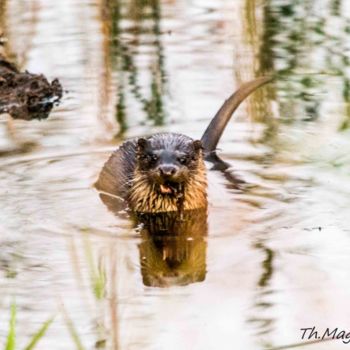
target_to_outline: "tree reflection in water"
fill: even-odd
[[[164,105],[166,76],[165,71],[163,49],[160,37],[161,33],[160,24],[161,17],[159,0],[149,0],[145,1],[135,0],[127,3],[116,1],[105,0],[104,11],[110,24],[109,34],[110,36],[110,52],[112,64],[112,69],[117,73],[118,95],[115,111],[115,116],[120,125],[120,137],[128,128],[128,118],[130,118],[128,107],[128,103],[129,99],[134,100],[146,114],[148,120],[154,125],[158,126],[164,124],[165,112]],[[145,46],[150,46],[152,53],[152,58],[147,70],[150,76],[145,80],[144,77],[140,78],[139,62],[143,59],[139,49]],[[147,81],[147,85],[143,87],[141,81]]]

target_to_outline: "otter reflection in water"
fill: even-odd
[[[175,285],[179,285],[183,286],[192,283],[204,281],[206,273],[206,251],[207,219],[206,210],[194,210],[192,211],[185,211],[181,217],[176,213],[162,213],[154,215],[146,214],[142,214],[138,215],[138,219],[141,225],[141,237],[142,241],[139,246],[141,270],[144,285],[156,287],[165,287]]]
[[[184,286],[192,283],[204,281],[206,274],[206,252],[207,244],[206,239],[208,226],[207,225],[207,209],[199,209],[197,210],[186,210],[182,212],[182,215],[176,212],[172,212],[152,214],[146,214],[136,213],[130,216],[135,226],[140,233],[141,242],[138,247],[139,251],[141,272],[144,285],[155,287]],[[122,207],[119,200],[108,195],[100,194],[100,198],[108,208],[110,210],[117,215]]]

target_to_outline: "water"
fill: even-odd
[[[316,326],[322,333],[327,327],[347,330],[349,315],[348,291],[350,286],[349,177],[350,158],[349,117],[350,106],[349,53],[350,7],[345,1],[218,0],[214,1],[55,1],[2,1],[0,21],[8,39],[6,49],[25,69],[59,79],[67,92],[62,103],[45,122],[8,121],[3,116],[0,127],[1,248],[0,259],[0,344],[5,343],[11,302],[16,301],[18,317],[17,328],[19,347],[23,347],[44,321],[55,315],[54,321],[38,345],[38,349],[76,349],[71,333],[74,328],[85,349],[267,349],[294,344],[303,346],[300,328]],[[157,276],[161,261],[151,241],[145,238],[126,215],[115,215],[105,207],[92,185],[110,152],[125,138],[161,131],[177,131],[198,139],[224,99],[242,82],[270,72],[279,74],[277,82],[255,94],[237,112],[220,142],[221,156],[232,166],[226,176],[218,171],[209,171],[209,206],[207,235],[179,245],[189,247],[189,259],[184,272],[198,272],[192,283],[175,286],[179,279],[167,278],[168,288],[146,286],[140,261],[144,255],[155,258],[148,273]],[[346,346],[339,340],[308,345],[309,349],[342,349]],[[238,188],[232,181],[233,176],[246,181]]]

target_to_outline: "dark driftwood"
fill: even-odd
[[[0,113],[8,113],[15,119],[22,119],[26,120],[37,119],[44,119],[48,117],[54,105],[58,104],[62,96],[62,87],[58,79],[54,79],[50,84],[44,75],[32,74],[26,71],[21,73],[16,66],[0,55]]]

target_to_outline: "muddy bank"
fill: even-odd
[[[26,71],[20,73],[15,65],[7,61],[4,57],[0,55],[0,113],[8,113],[15,119],[22,119],[26,120],[37,119],[44,119],[48,117],[54,105],[57,105],[61,99],[63,91],[60,83],[57,78],[50,83],[42,73],[41,75],[32,74]]]

